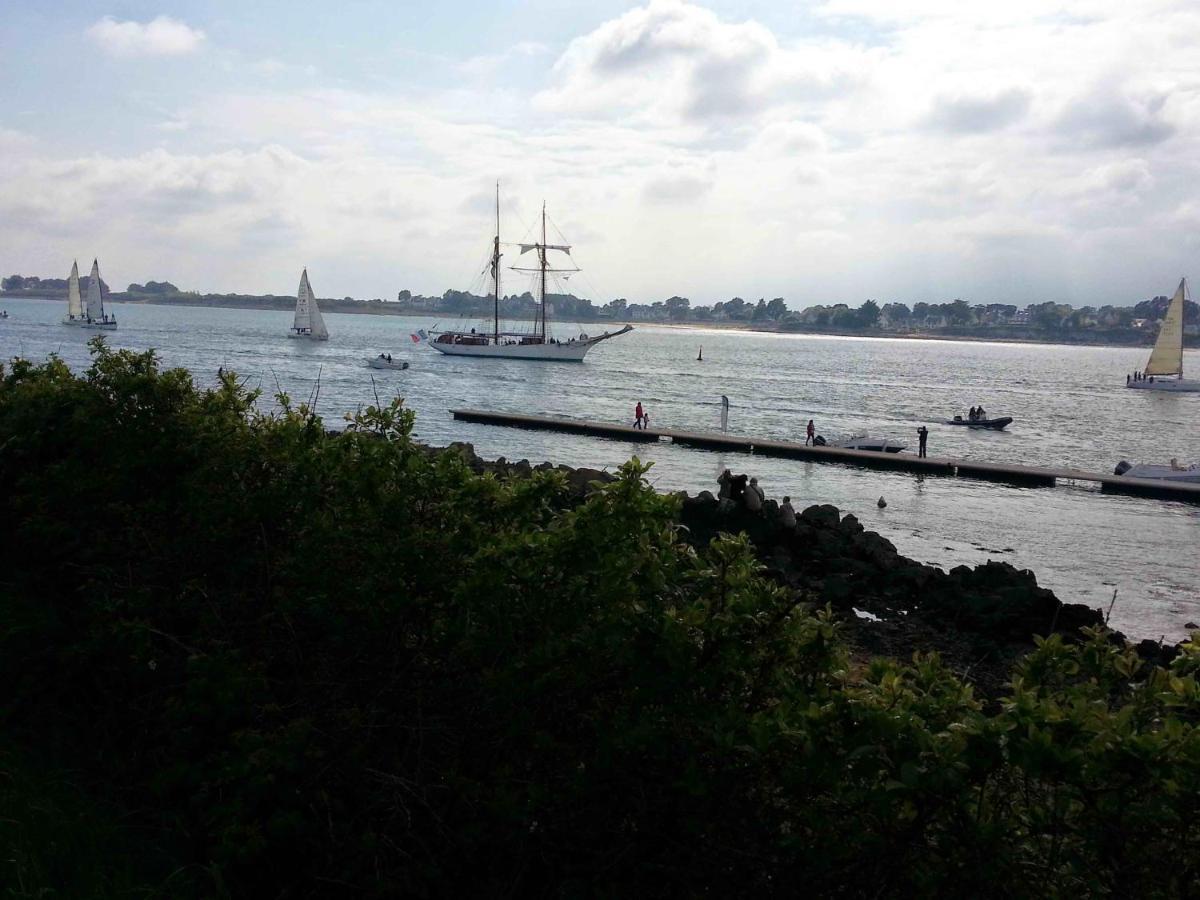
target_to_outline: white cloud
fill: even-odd
[[[106,52],[115,57],[187,55],[198,50],[205,40],[204,32],[176,19],[161,15],[145,23],[134,21],[118,21],[108,15],[87,28],[87,35]]]
[[[647,6],[636,8],[573,41],[553,67],[557,83],[537,96],[534,103],[546,110],[575,117],[609,119],[626,117],[647,121],[664,121],[707,128],[753,120],[775,106],[800,106],[849,89],[865,79],[871,68],[871,54],[852,45],[815,42],[795,47],[783,47],[772,32],[756,22],[727,23],[707,9],[677,0],[652,0]]]

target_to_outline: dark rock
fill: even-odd
[[[801,512],[800,518],[809,524],[815,527],[832,528],[837,527],[840,521],[840,512],[836,506],[825,504],[809,506]]]

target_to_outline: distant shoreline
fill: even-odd
[[[723,331],[741,331],[767,334],[960,342],[1139,348],[1152,346],[1154,335],[1147,334],[1142,338],[1074,339],[1073,335],[1051,335],[1025,336],[1008,333],[989,334],[985,333],[962,334],[923,332],[897,332],[874,329],[855,330],[827,328],[805,329],[772,327],[750,322],[668,322],[607,319],[580,320],[564,319],[583,325],[622,325],[627,323],[637,327]],[[147,296],[130,298],[113,293],[108,302],[120,304],[287,311],[294,307],[295,299],[288,296],[264,297],[183,297],[176,295],[167,300]],[[477,316],[463,316],[450,313],[397,308],[400,304],[335,298],[317,298],[325,312],[358,315],[403,316],[413,318],[468,318],[475,322]],[[0,304],[6,299],[38,300],[65,303],[65,297],[7,292],[0,296]],[[530,321],[533,317],[505,316],[512,321]]]

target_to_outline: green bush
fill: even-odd
[[[509,479],[475,473],[455,452],[429,453],[411,442],[412,415],[399,400],[355,414],[341,435],[285,396],[267,413],[229,372],[215,390],[198,390],[183,370],[160,371],[152,353],[112,352],[97,338],[91,369],[75,377],[59,359],[0,368],[0,729],[1,840],[13,848],[0,864],[14,895],[374,896],[535,894],[1106,895],[1177,896],[1196,892],[1200,779],[1200,646],[1186,645],[1171,670],[1149,669],[1099,630],[1074,645],[1047,638],[1022,662],[1002,703],[987,709],[931,654],[904,664],[850,658],[833,615],[764,577],[745,536],[723,536],[698,553],[678,527],[678,500],[653,492],[637,459],[580,501],[556,471]]]

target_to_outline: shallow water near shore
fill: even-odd
[[[1031,570],[1063,600],[1107,608],[1116,589],[1111,624],[1132,637],[1178,640],[1189,622],[1200,622],[1200,506],[1105,495],[1086,487],[1022,488],[963,479],[935,478],[683,448],[667,443],[648,445],[455,422],[447,410],[462,406],[630,423],[635,402],[643,401],[655,426],[708,430],[719,428],[720,396],[730,396],[730,432],[801,441],[809,417],[826,437],[864,431],[914,442],[917,425],[929,426],[931,455],[1108,471],[1119,461],[1196,461],[1200,455],[1200,395],[1163,395],[1125,390],[1124,375],[1145,364],[1146,349],[781,335],[700,329],[641,327],[592,351],[583,365],[447,357],[411,342],[409,334],[433,321],[406,317],[325,314],[332,337],[326,344],[287,339],[291,312],[115,304],[120,330],[104,334],[111,346],[158,350],[164,365],[189,368],[200,384],[214,384],[219,365],[234,370],[269,397],[279,386],[300,401],[314,395],[319,376],[318,409],[333,426],[348,412],[399,392],[417,413],[417,437],[431,444],[471,441],[481,455],[611,469],[633,455],[655,462],[650,478],[660,490],[715,491],[715,477],[724,466],[756,475],[770,497],[792,496],[795,507],[830,502],[890,539],[908,556],[946,568],[997,559]],[[60,356],[76,370],[86,365],[89,331],[61,326],[65,303],[4,299],[10,318],[0,321],[0,358]],[[940,424],[975,403],[1016,420],[1006,433],[982,433]],[[364,361],[382,351],[411,360],[407,371],[370,371]],[[603,327],[565,323],[557,330],[562,337]],[[1200,352],[1188,351],[1184,367],[1200,374]]]

